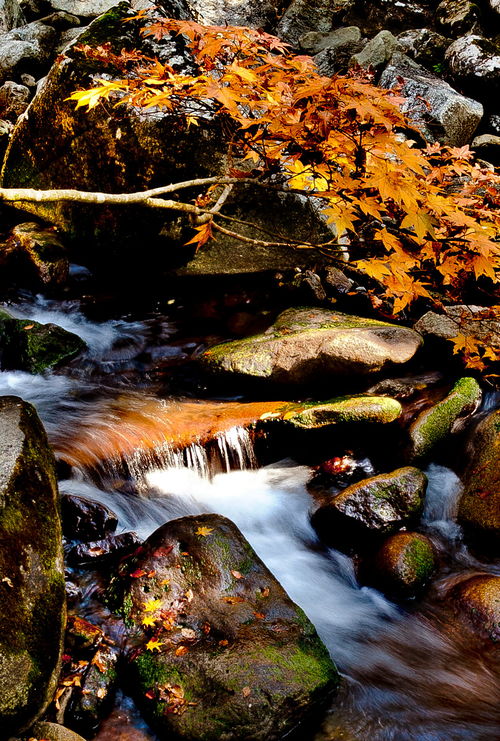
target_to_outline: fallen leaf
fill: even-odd
[[[155,698],[155,694],[154,690],[150,689],[145,693],[145,697],[148,699],[152,700]]]
[[[244,697],[248,697],[251,693],[252,691],[250,687],[247,686],[242,689],[242,693]]]
[[[192,590],[190,589],[188,590],[187,590],[185,594],[185,598],[189,603],[193,600],[194,596],[194,594]]]
[[[243,576],[240,572],[235,570],[231,570],[231,572],[232,576],[236,579],[242,579],[243,577]]]
[[[154,612],[160,608],[162,603],[162,599],[157,599],[155,600],[150,600],[147,602],[143,603],[143,607],[145,611],[145,612],[149,613],[150,612]]]
[[[265,598],[269,597],[270,591],[269,587],[268,587],[261,589],[261,595],[264,599]]]
[[[258,612],[254,612],[254,616],[258,619],[263,620],[261,619],[265,619],[265,614]]]
[[[195,534],[201,536],[205,537],[209,535],[215,529],[204,526],[200,526],[196,531]]]
[[[142,625],[148,627],[154,626],[156,622],[154,618],[150,615],[145,615],[142,620]]]
[[[181,656],[186,654],[189,650],[187,646],[183,645],[181,645],[176,649],[175,654],[177,656]]]
[[[25,331],[32,329],[36,325],[32,324],[30,324],[23,327],[24,332]]]
[[[160,647],[165,644],[162,644],[164,643],[157,640],[155,640],[151,639],[146,645],[146,649],[149,651],[154,652],[154,650],[160,651]]]
[[[229,643],[229,641],[225,639],[221,640],[218,643],[219,646],[224,647],[228,645]]]
[[[91,662],[93,665],[97,666],[98,670],[102,673],[106,672],[108,668],[105,662],[103,661],[102,656],[98,651],[93,658]]]
[[[135,578],[139,578],[146,575],[147,572],[145,570],[141,569],[138,569],[131,573],[130,572],[130,577]]]
[[[227,603],[230,604],[235,604],[240,603],[245,601],[244,597],[238,596],[229,596],[221,598]]]

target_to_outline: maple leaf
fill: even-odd
[[[147,650],[152,652],[156,651],[160,652],[161,648],[161,646],[165,644],[155,639],[152,639],[147,642],[146,646],[145,646]]]
[[[146,627],[150,627],[155,625],[156,624],[156,620],[150,615],[145,615],[142,620],[142,625]]]
[[[205,526],[199,526],[195,532],[195,534],[204,537],[208,536],[215,529]]]
[[[156,611],[161,607],[162,603],[162,599],[161,598],[156,600],[152,599],[147,601],[148,602],[143,603],[143,608],[146,613],[154,612]]]
[[[243,576],[239,571],[235,570],[231,570],[231,572],[230,572],[235,579],[239,579],[238,580],[243,578]]]

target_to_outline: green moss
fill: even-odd
[[[265,671],[274,680],[288,686],[299,685],[307,692],[313,691],[318,687],[329,683],[337,679],[337,671],[327,652],[319,649],[322,644],[318,641],[317,651],[307,651],[298,646],[288,646],[282,650],[274,645],[260,646],[255,657],[255,662],[268,664]]]
[[[124,598],[119,611],[123,618],[125,625],[130,628],[135,625],[134,621],[131,616],[133,611],[133,601],[131,595],[127,594]]]
[[[186,580],[189,585],[193,585],[204,577],[199,563],[192,556],[188,555],[182,555],[181,558],[181,570]]]

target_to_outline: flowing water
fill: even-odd
[[[421,527],[433,540],[445,563],[428,597],[417,608],[404,610],[373,589],[358,586],[352,558],[321,546],[309,522],[314,503],[306,487],[313,471],[288,459],[258,469],[251,440],[244,423],[272,407],[252,408],[232,401],[222,414],[220,403],[160,398],[154,384],[144,383],[140,389],[118,382],[144,353],[159,354],[177,328],[164,320],[89,322],[75,304],[59,305],[41,300],[11,308],[17,316],[58,324],[80,335],[90,346],[85,361],[61,374],[34,376],[19,372],[0,372],[0,394],[18,394],[36,405],[59,456],[72,466],[70,477],[60,482],[61,491],[81,495],[108,505],[119,517],[119,531],[135,530],[143,539],[166,521],[183,515],[212,512],[222,514],[234,521],[289,594],[307,613],[345,678],[340,698],[315,737],[316,741],[342,739],[394,741],[490,741],[500,737],[498,707],[500,684],[498,668],[481,643],[457,626],[439,600],[450,584],[468,574],[500,572],[497,566],[476,561],[467,551],[455,520],[461,482],[450,469],[432,463],[428,468],[429,486]],[[103,741],[119,737],[115,720],[106,723],[97,738]],[[154,738],[135,721],[135,730],[122,738]],[[129,720],[135,716],[123,699],[122,715]],[[492,394],[485,405],[493,409],[500,401]],[[187,352],[177,344],[169,353]],[[157,321],[161,321],[161,333],[154,330]]]

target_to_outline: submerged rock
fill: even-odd
[[[482,398],[481,388],[475,379],[467,377],[457,380],[451,391],[443,400],[421,413],[411,425],[409,431],[410,440],[409,455],[409,460],[416,460],[429,457],[439,444],[443,442],[460,424],[463,420],[471,415],[478,407]]]
[[[480,574],[461,582],[451,590],[450,595],[459,616],[467,625],[471,627],[483,637],[487,637],[496,642],[500,641],[500,577],[488,574]]]
[[[376,320],[353,316],[324,309],[292,308],[282,313],[268,330],[260,335],[214,346],[203,353],[201,360],[204,367],[211,372],[267,379],[273,382],[291,384],[318,382],[337,375],[363,375],[379,371],[384,367],[409,362],[421,345],[421,336],[409,329]]]
[[[54,324],[42,324],[28,319],[14,319],[5,309],[0,309],[0,365],[3,370],[10,370],[17,369],[32,373],[41,373],[68,361],[86,348],[84,341],[76,335]]]
[[[312,523],[323,542],[345,550],[351,551],[369,544],[381,536],[395,534],[402,526],[408,526],[415,522],[422,511],[427,483],[427,478],[418,468],[404,467],[390,473],[378,475],[351,485],[342,491],[314,513]]]
[[[175,520],[161,527],[144,543],[141,553],[123,563],[111,588],[116,608],[123,614],[128,630],[128,665],[126,670],[130,692],[142,709],[144,716],[163,738],[174,734],[178,739],[233,740],[247,738],[259,741],[282,738],[327,699],[338,683],[338,675],[312,625],[301,610],[293,603],[232,522],[218,515],[201,515]]]
[[[44,712],[55,691],[59,671],[65,620],[65,592],[61,532],[54,458],[42,426],[33,407],[17,397],[0,397],[0,597],[2,608],[0,612],[0,718],[2,733],[6,737],[26,728]]]
[[[471,442],[472,454],[463,477],[464,491],[459,504],[458,518],[459,522],[480,548],[491,549],[499,556],[500,552],[500,409],[497,409],[482,420],[476,429]]]
[[[419,595],[429,581],[436,566],[436,556],[431,540],[422,534],[411,532],[400,532],[388,538],[370,561],[363,567],[363,575],[366,581],[392,598],[401,599],[413,599]]]
[[[334,399],[320,403],[312,403],[298,409],[290,411],[284,414],[283,419],[293,426],[308,429],[316,429],[333,424],[370,423],[376,423],[383,424],[395,421],[401,414],[402,408],[399,402],[389,397],[379,396],[353,396]]]
[[[101,722],[112,706],[118,681],[118,663],[120,652],[117,646],[106,644],[102,644],[92,658],[81,680],[81,686],[76,687],[69,704],[64,715],[64,723],[89,737],[94,736]]]
[[[401,94],[406,98],[401,108],[417,126],[428,141],[442,140],[450,145],[459,146],[469,143],[483,115],[483,106],[475,100],[463,96],[442,80],[400,52],[395,52],[391,61],[382,74],[379,86],[390,89],[401,86]]]

